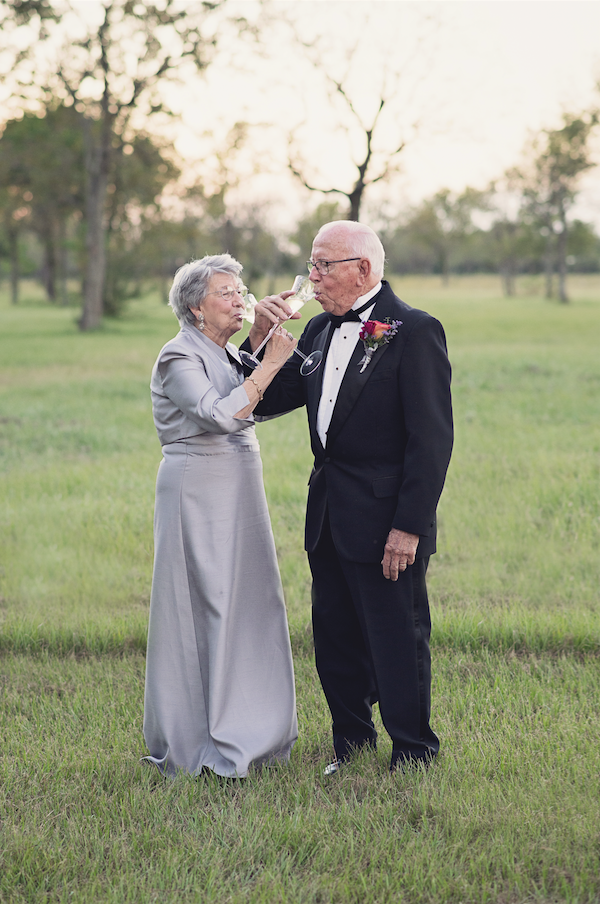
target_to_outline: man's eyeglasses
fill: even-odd
[[[356,257],[354,258],[337,260],[333,261],[318,260],[316,261],[310,260],[306,262],[309,274],[314,267],[320,275],[327,275],[330,271],[330,266],[338,263],[359,260],[362,258]]]
[[[235,295],[239,295],[244,299],[248,293],[248,289],[244,285],[234,289],[226,286],[223,290],[211,292],[207,293],[207,295],[217,295],[223,298],[228,301],[232,300]]]

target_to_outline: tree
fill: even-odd
[[[126,299],[139,294],[141,283],[154,262],[143,256],[145,233],[156,226],[160,229],[163,219],[160,203],[161,195],[167,185],[177,179],[180,173],[172,158],[172,149],[166,141],[159,145],[156,139],[144,133],[137,133],[130,142],[114,153],[108,188],[107,217],[107,269],[104,290],[104,312],[110,315],[119,314]]]
[[[37,25],[38,34],[25,51],[18,54],[15,63],[23,78],[25,87],[33,90],[35,97],[47,90],[69,102],[81,116],[84,140],[86,253],[83,309],[79,327],[84,330],[98,326],[102,317],[106,266],[107,202],[112,157],[128,144],[134,130],[134,116],[150,117],[166,112],[159,95],[160,82],[181,73],[181,65],[189,62],[197,72],[204,70],[211,60],[216,46],[216,34],[208,31],[207,22],[225,1],[196,2],[191,9],[173,0],[144,4],[130,0],[104,0],[99,6],[100,18],[92,23],[89,16],[76,16],[69,6],[51,6],[43,0],[2,0],[17,25]],[[39,39],[50,33],[64,38],[59,51],[51,56],[45,71],[27,68],[33,52],[39,50]]]
[[[322,87],[314,89],[310,97],[325,99],[328,111],[319,128],[309,127],[303,143],[307,148],[311,140],[319,144],[308,163],[309,150],[303,156],[298,147],[298,135],[307,123],[298,124],[288,135],[288,167],[297,180],[309,191],[338,196],[347,200],[346,217],[355,220],[359,219],[365,194],[370,187],[386,181],[399,170],[401,153],[414,137],[420,122],[432,106],[421,89],[433,70],[431,38],[438,25],[427,13],[407,9],[404,15],[409,17],[400,31],[395,25],[388,35],[378,28],[377,37],[380,53],[375,59],[363,40],[370,30],[369,18],[359,11],[355,17],[349,8],[345,13],[345,30],[335,27],[326,37],[316,37],[309,41],[299,37],[301,26],[290,23],[295,32],[295,44],[312,66],[312,75],[318,77]],[[328,160],[335,153],[335,177],[327,176]]]
[[[206,136],[211,138],[211,150],[201,162],[202,176],[179,199],[179,210],[185,209],[184,222],[189,225],[195,221],[193,232],[193,254],[206,253],[222,250],[245,262],[245,279],[251,281],[265,274],[270,279],[275,273],[291,269],[291,255],[282,249],[279,238],[268,225],[272,219],[269,201],[249,201],[239,196],[238,189],[254,175],[262,171],[265,165],[263,156],[259,158],[248,142],[250,128],[247,122],[239,121],[234,123],[223,140],[215,145],[209,132]]]
[[[49,300],[54,302],[59,294],[64,304],[67,300],[66,286],[68,234],[76,235],[84,207],[85,174],[83,140],[79,114],[74,107],[59,105],[45,109],[43,116],[30,113],[7,123],[0,141],[0,187],[11,202],[9,213],[19,221],[13,225],[13,231],[26,229],[37,235],[43,250],[43,280]],[[113,150],[107,190],[106,218],[107,230],[107,271],[104,286],[104,311],[109,314],[116,314],[143,270],[136,251],[144,231],[160,217],[159,198],[166,185],[178,177],[179,171],[172,160],[173,152],[171,146],[140,132],[127,144]]]
[[[595,231],[593,225],[582,221],[578,219],[570,220],[567,251],[567,264],[574,267],[579,272],[598,272],[600,268],[600,238]]]
[[[486,193],[468,187],[460,194],[453,193],[448,189],[442,189],[431,198],[423,201],[410,218],[406,227],[413,241],[430,250],[437,258],[437,266],[444,284],[448,284],[452,254],[465,242],[475,229],[472,218],[474,211],[488,208]]]
[[[360,159],[353,161],[356,168],[356,177],[350,188],[324,188],[311,184],[304,175],[306,165],[300,161],[299,152],[293,148],[293,139],[290,138],[289,146],[290,150],[288,164],[293,175],[310,191],[325,194],[338,194],[346,198],[348,202],[347,219],[359,221],[361,206],[365,190],[372,185],[385,180],[396,170],[396,158],[405,147],[406,141],[402,138],[394,149],[389,151],[376,169],[374,167],[375,135],[382,111],[388,100],[382,93],[377,99],[375,111],[368,120],[362,117],[357,110],[344,84],[325,71],[325,77],[339,97],[341,97],[363,136],[364,149]]]
[[[569,215],[576,198],[581,175],[594,166],[590,146],[590,138],[599,121],[599,110],[592,110],[578,115],[564,114],[562,129],[545,130],[534,140],[531,151],[535,154],[532,164],[522,172],[525,215],[534,223],[545,240],[546,297],[553,297],[553,273],[558,270],[558,290],[559,300],[564,303],[568,302],[566,286],[570,222]]]
[[[487,190],[488,210],[492,215],[492,223],[486,235],[492,259],[499,272],[501,278],[504,294],[510,297],[516,295],[516,277],[522,260],[529,253],[536,251],[536,235],[523,217],[523,188],[522,175],[518,168],[514,167],[507,170],[500,178],[493,181]]]
[[[28,203],[30,199],[28,189],[22,182],[13,168],[13,161],[8,159],[8,155],[0,154],[0,220],[2,235],[0,243],[0,252],[8,257],[9,261],[11,304],[17,304],[19,300],[19,283],[20,273],[19,250],[19,236],[23,226],[23,222],[30,214],[31,210]]]
[[[49,300],[56,301],[59,283],[63,296],[66,271],[65,251],[67,222],[76,210],[81,212],[83,205],[83,146],[80,125],[80,115],[72,108],[57,104],[44,109],[41,114],[25,113],[22,118],[8,121],[0,140],[0,186],[12,193],[13,198],[20,196],[29,213],[20,220],[21,227],[29,228],[38,235],[44,254],[44,283]]]
[[[17,304],[19,300],[20,263],[19,258],[19,236],[22,229],[24,218],[28,217],[30,209],[27,205],[27,192],[21,192],[17,186],[9,186],[5,188],[0,188],[0,219],[2,230],[2,237],[0,241],[0,253],[6,254],[9,260],[10,280],[10,292],[12,304]]]

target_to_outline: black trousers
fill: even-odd
[[[380,563],[360,563],[343,559],[337,554],[327,518],[318,545],[309,557],[313,580],[312,600],[313,622],[317,669],[332,716],[333,738],[336,758],[344,760],[357,748],[367,745],[376,746],[376,733],[372,720],[372,705],[378,701],[383,723],[393,742],[392,766],[399,762],[431,759],[439,751],[439,740],[430,727],[431,668],[429,644],[431,625],[425,578],[429,558],[418,559],[401,574],[396,582],[384,579]]]

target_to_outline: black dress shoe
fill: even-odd
[[[323,773],[324,777],[329,777],[339,772],[344,764],[342,760],[337,759],[328,765],[325,769]]]

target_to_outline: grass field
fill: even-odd
[[[600,901],[600,564],[600,277],[574,277],[569,307],[545,302],[536,279],[522,281],[517,299],[501,299],[497,279],[457,278],[444,290],[434,279],[393,279],[398,295],[438,316],[445,324],[454,372],[456,447],[440,509],[440,551],[430,565],[434,663],[433,720],[444,751],[432,770],[389,779],[385,734],[376,758],[364,757],[331,783],[320,776],[331,755],[328,716],[312,663],[309,621],[309,577],[302,546],[303,511],[311,456],[302,412],[259,426],[267,491],[287,602],[296,664],[300,735],[290,766],[229,784],[181,779],[166,786],[138,766],[144,748],[141,730],[145,634],[151,575],[153,488],[160,451],[152,423],[148,387],[150,369],[160,346],[176,332],[176,320],[151,293],[93,335],[78,334],[75,309],[50,309],[29,286],[17,309],[0,300],[0,901],[507,902]]]

